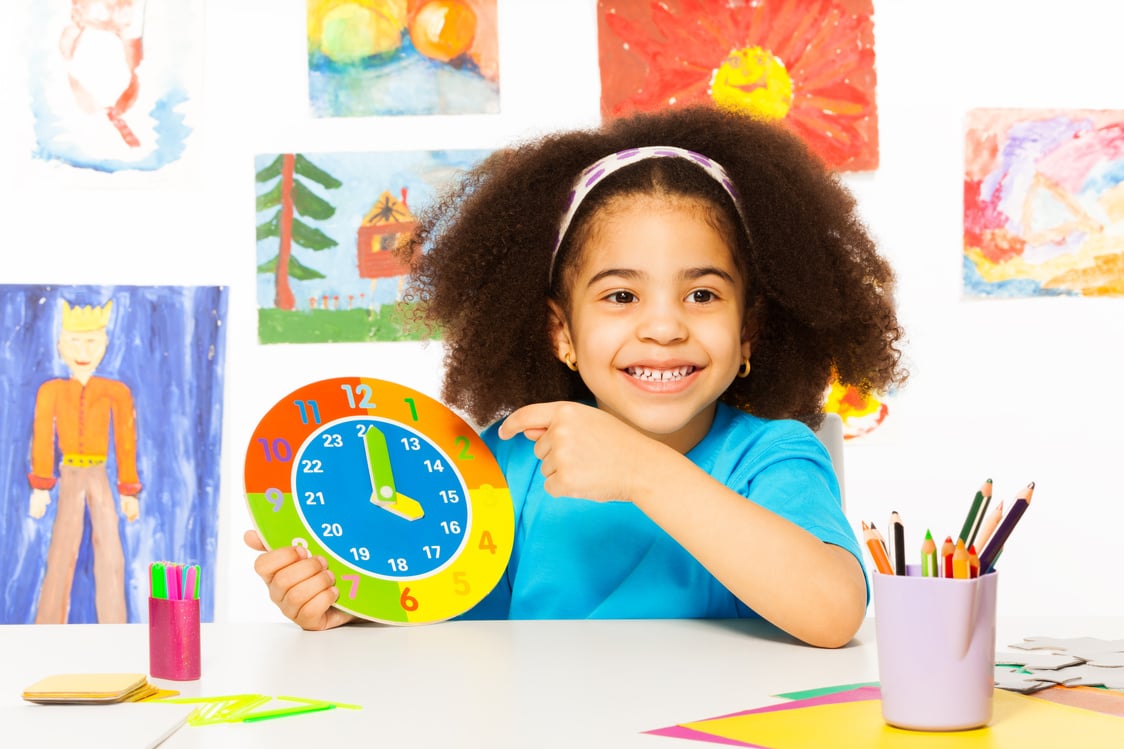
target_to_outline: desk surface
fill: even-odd
[[[282,747],[299,746],[472,747],[684,747],[706,745],[649,735],[643,731],[781,701],[770,695],[825,686],[878,680],[873,621],[868,619],[851,645],[833,651],[803,646],[761,621],[648,620],[606,621],[452,622],[408,628],[363,624],[320,633],[304,632],[290,624],[203,624],[202,677],[198,682],[154,682],[179,689],[185,697],[252,693],[295,696],[362,705],[363,710],[334,710],[248,724],[224,724],[181,728],[161,747]],[[15,706],[38,709],[19,698],[23,688],[47,674],[69,672],[147,672],[147,625],[0,625],[0,707],[10,716]],[[998,650],[1029,636],[1124,638],[1124,618],[1058,618],[1001,619],[997,633]],[[35,746],[35,736],[21,734],[18,718],[15,726],[3,725],[4,746]]]

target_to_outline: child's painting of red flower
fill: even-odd
[[[872,0],[598,0],[598,18],[602,116],[609,118],[666,107],[710,102],[780,122],[799,135],[832,168],[842,171],[867,171],[878,167],[878,138],[873,36]]]

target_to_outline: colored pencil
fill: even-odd
[[[951,536],[947,536],[941,548],[941,559],[942,577],[949,578],[953,578],[953,557],[955,546]]]
[[[939,577],[939,570],[937,558],[937,550],[936,545],[930,530],[926,530],[926,535],[921,547],[921,575],[927,577]]]
[[[894,570],[896,575],[906,575],[906,564],[904,534],[904,526],[898,512],[895,511],[891,513],[889,528],[893,538],[893,552]]]
[[[975,545],[970,545],[967,550],[968,554],[969,576],[971,578],[975,578],[979,576],[980,565],[979,558]]]
[[[969,556],[966,548],[963,539],[957,539],[952,557],[952,577],[958,579],[968,579],[970,575],[969,570]]]
[[[1032,481],[1018,495],[1012,507],[997,528],[984,549],[980,554],[980,573],[985,574],[991,571],[998,556],[1013,530],[1029,506],[1034,490],[1035,485]]]
[[[877,528],[875,524],[871,521],[870,528],[875,537],[881,545],[883,550],[887,555],[888,560],[889,558],[890,550],[886,539]]]
[[[980,527],[974,543],[977,549],[983,548],[997,527],[1003,516],[1004,502],[1000,501],[987,515]]]
[[[974,528],[978,527],[980,513],[985,497],[990,498],[992,481],[989,477],[984,483],[975,495],[958,537],[960,540],[964,540],[966,545],[968,544]]]
[[[969,537],[965,539],[966,546],[971,547],[975,542],[976,538],[985,518],[992,497],[993,489],[992,481],[989,477],[981,490],[983,494],[983,499],[974,520],[973,526],[969,534]]]
[[[893,569],[891,565],[884,546],[878,538],[874,529],[863,520],[862,524],[864,539],[872,558],[876,568],[881,574],[894,574]]]

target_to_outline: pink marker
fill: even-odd
[[[198,565],[189,565],[185,570],[184,599],[193,599],[197,598],[197,585]]]
[[[166,565],[167,594],[167,598],[173,600],[181,600],[181,580],[180,573],[181,565],[176,563]]]

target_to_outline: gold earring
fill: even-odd
[[[750,360],[747,356],[743,361],[742,365],[739,369],[737,377],[741,378],[745,378],[749,375],[751,368]]]
[[[571,352],[567,352],[563,359],[564,363],[570,370],[575,372],[578,371],[576,360],[573,356]]]

